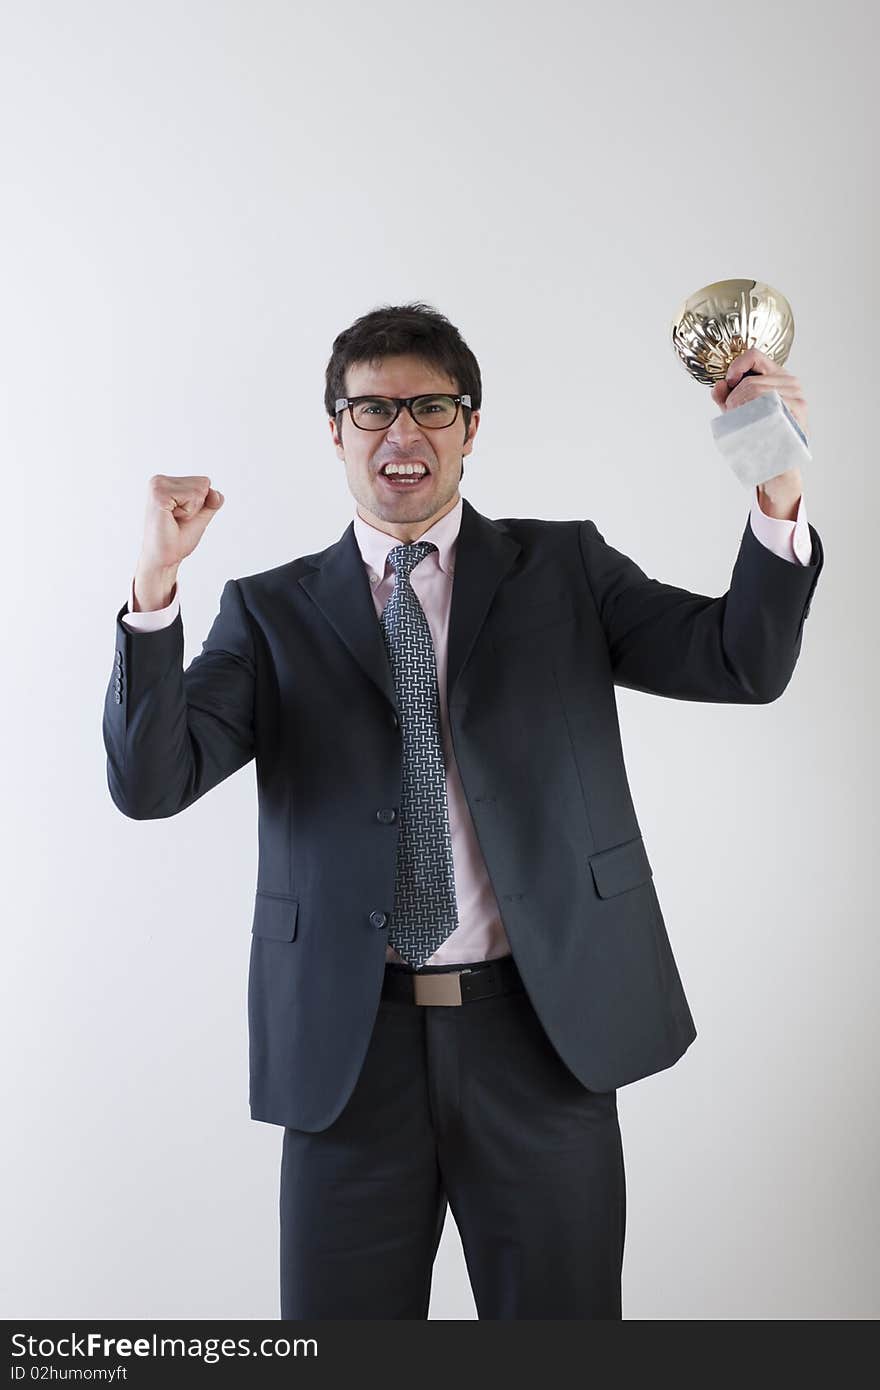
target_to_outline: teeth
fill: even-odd
[[[414,475],[418,477],[423,477],[428,470],[418,465],[406,464],[408,465],[390,464],[381,470],[388,476],[401,475]]]

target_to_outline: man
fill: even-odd
[[[677,699],[760,704],[778,699],[792,676],[824,552],[807,520],[796,468],[756,489],[727,594],[715,599],[658,582],[606,542],[592,520],[486,519],[457,489],[480,422],[480,367],[456,328],[428,305],[377,308],[336,337],[326,374],[325,410],[357,509],[337,543],[262,573],[227,582],[203,651],[184,672],[177,572],[224,501],[207,477],[151,478],[143,544],[129,602],[117,615],[115,668],[103,710],[108,782],[114,804],[134,820],[174,816],[255,757],[259,802],[259,861],[249,973],[250,1115],[281,1126],[281,1318],[425,1318],[447,1200],[454,1213],[480,1318],[620,1318],[626,1190],[616,1089],[674,1064],[697,1035],[664,925],[625,772],[614,693],[615,684]],[[747,351],[712,394],[724,412],[775,388],[805,429],[801,383],[757,352]]]

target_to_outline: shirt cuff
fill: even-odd
[[[809,565],[812,553],[812,541],[809,530],[803,492],[799,500],[797,514],[793,521],[769,516],[760,507],[758,488],[756,484],[753,495],[750,516],[751,529],[757,540],[780,557],[803,566]]]
[[[175,581],[172,591],[172,599],[166,607],[150,611],[134,611],[134,579],[132,579],[128,604],[128,612],[122,615],[121,621],[128,630],[144,632],[156,631],[171,625],[175,620],[180,610],[178,580]]]

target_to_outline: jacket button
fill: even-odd
[[[376,813],[376,817],[379,822],[386,824],[394,822],[396,818],[397,813],[394,808],[380,808]]]
[[[117,651],[115,658],[115,663],[118,667],[122,667],[122,658],[121,653]]]
[[[117,678],[114,683],[114,686],[117,691],[121,691],[122,687],[122,682],[121,678]]]
[[[383,912],[379,911],[375,911],[370,914],[370,921],[373,926],[377,928],[381,928],[385,926],[387,919],[387,915]]]
[[[119,705],[122,701],[122,695],[117,691],[115,694],[115,702]]]

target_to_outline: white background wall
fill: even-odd
[[[424,299],[456,322],[482,365],[485,403],[462,491],[487,516],[587,517],[652,576],[713,596],[726,590],[750,501],[711,441],[709,391],[690,380],[668,344],[670,317],[686,294],[715,279],[752,275],[782,289],[795,308],[796,338],[787,366],[807,387],[813,461],[804,496],[828,555],[789,690],[769,707],[690,704],[619,691],[627,767],[664,914],[700,1036],[678,1065],[618,1093],[629,1189],[623,1311],[627,1319],[864,1319],[878,1316],[876,773],[876,321],[876,10],[871,6],[481,4],[296,5],[264,0],[43,3],[2,7],[2,351],[4,860],[2,1316],[9,1318],[277,1318],[279,1128],[249,1121],[245,979],[256,871],[256,799],[253,763],[177,819],[139,824],[121,816],[108,794],[100,716],[115,649],[114,628],[139,552],[148,477],[206,472],[227,500],[180,579],[187,662],[200,650],[225,582],[330,544],[355,509],[322,412],[323,374],[334,335],[377,304]],[[451,1212],[435,1268],[431,1318],[476,1316]]]

